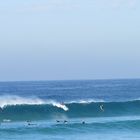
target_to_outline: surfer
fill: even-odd
[[[64,120],[64,124],[68,123],[68,121],[66,120]]]
[[[104,112],[104,110],[103,105],[100,105],[100,109]]]
[[[37,124],[29,123],[28,122],[28,126],[35,125]]]
[[[61,121],[57,120],[55,121],[58,123]]]
[[[28,126],[34,125],[38,125],[34,123],[32,123],[32,122],[28,120],[29,121],[26,121]]]
[[[82,124],[85,124],[85,121],[82,121]]]

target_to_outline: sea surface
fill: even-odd
[[[19,82],[0,82],[0,140],[73,140],[140,140],[140,79],[133,79],[131,80],[93,80],[61,81],[41,81]]]

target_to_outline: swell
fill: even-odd
[[[0,114],[0,120],[2,121],[3,119],[14,120],[36,120],[55,119],[76,118],[95,117],[104,117],[123,116],[135,116],[140,115],[140,108],[139,110],[140,105],[140,101],[138,100],[133,100],[135,101],[116,102],[83,102],[85,103],[78,102],[68,103],[62,104],[53,102],[53,104],[29,104],[31,105],[28,104],[8,105],[1,109]],[[63,107],[67,108],[67,110],[66,111]]]

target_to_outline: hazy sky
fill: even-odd
[[[140,78],[140,0],[0,0],[0,81],[15,80],[34,80],[77,79],[94,79],[127,78]]]

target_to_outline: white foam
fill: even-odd
[[[3,122],[11,122],[11,120],[7,119],[3,119]]]
[[[97,100],[91,99],[88,99],[84,100],[79,100],[67,102],[69,104],[73,103],[82,104],[87,104],[101,102],[106,102],[104,100],[100,100],[96,99]]]
[[[13,95],[11,96],[7,95],[9,96],[0,96],[0,107],[3,108],[7,106],[23,105],[42,105],[49,104],[62,109],[66,111],[68,111],[68,107],[66,105],[56,102],[52,100],[45,100],[38,98],[35,97],[33,98],[34,97],[30,98],[17,96]]]
[[[54,102],[53,104],[52,102],[52,105],[58,107],[58,108],[62,108],[63,110],[68,111],[69,110],[67,106],[66,105]]]

